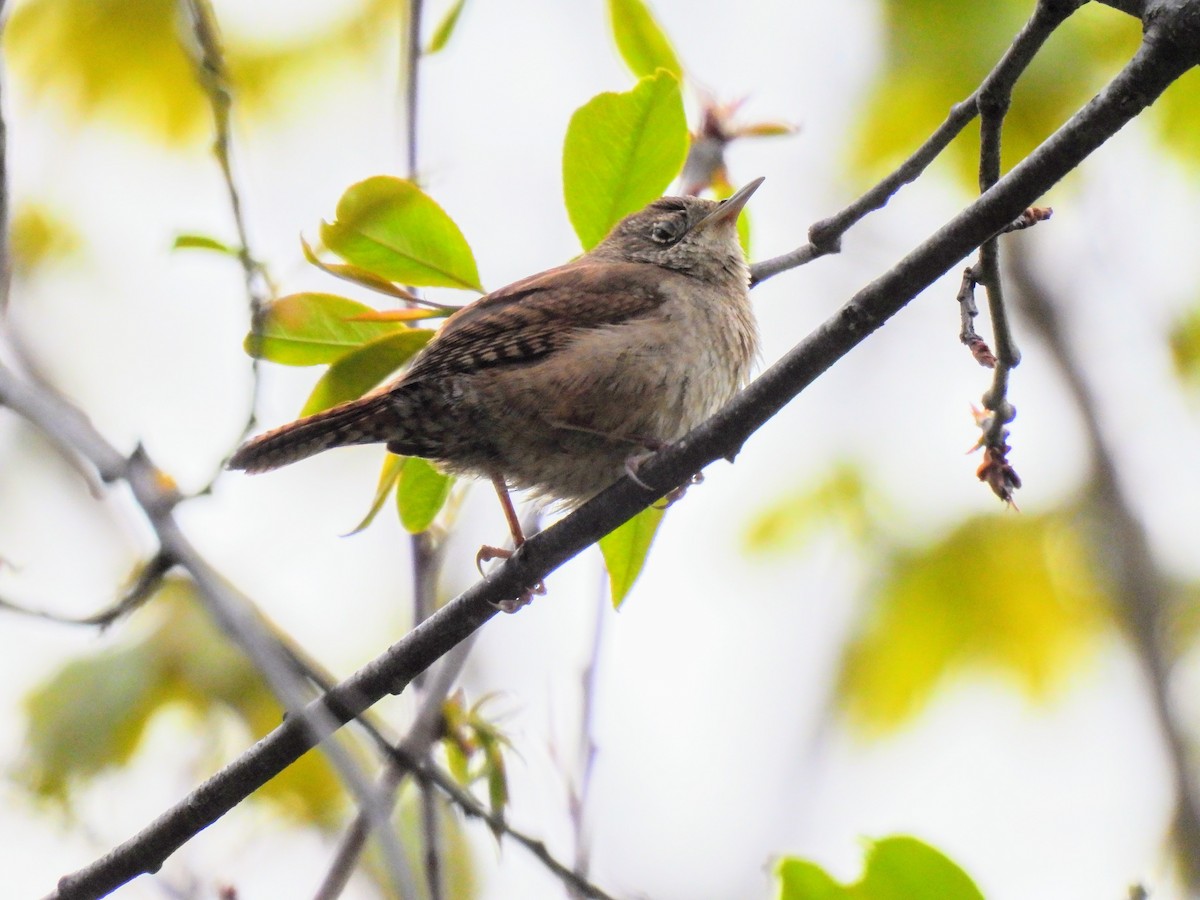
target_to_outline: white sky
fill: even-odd
[[[830,541],[800,560],[747,559],[738,548],[747,521],[772,498],[814,479],[841,453],[864,459],[920,533],[932,533],[996,502],[974,479],[969,410],[986,381],[959,344],[951,275],[752,438],[735,466],[720,465],[670,513],[645,576],[621,613],[606,616],[591,820],[595,881],[618,894],[684,900],[768,897],[768,862],[785,852],[814,857],[848,879],[858,873],[862,838],[911,832],[962,863],[992,900],[1115,898],[1143,878],[1159,900],[1172,896],[1161,842],[1171,810],[1165,767],[1134,659],[1116,641],[1105,644],[1053,700],[1035,708],[997,680],[958,682],[900,736],[866,744],[825,717],[838,651],[856,612],[856,558]],[[169,254],[170,239],[183,230],[233,236],[215,167],[203,151],[171,157],[103,127],[72,132],[49,111],[8,104],[16,193],[49,200],[78,220],[88,242],[84,260],[17,293],[12,314],[51,372],[113,442],[129,450],[138,439],[184,487],[200,485],[235,438],[246,408],[245,303],[237,269],[203,254]],[[1143,165],[1150,143],[1135,131],[1115,139],[1086,167],[1079,191],[1046,198],[1057,214],[1035,237],[1069,299],[1077,338],[1101,353],[1105,421],[1120,437],[1121,463],[1164,560],[1183,576],[1197,578],[1195,414],[1171,395],[1162,332],[1175,311],[1195,296],[1196,193],[1168,164]],[[570,112],[596,93],[632,83],[609,43],[602,2],[475,3],[448,50],[425,64],[421,143],[423,180],[472,242],[485,286],[497,287],[579,252],[561,204],[560,145]],[[839,162],[882,37],[874,3],[658,1],[655,8],[691,73],[724,98],[748,96],[745,118],[800,121],[799,137],[739,145],[730,157],[734,181],[768,176],[752,203],[758,258],[802,243],[809,224],[854,199]],[[179,509],[189,537],[280,625],[337,672],[349,673],[402,634],[408,596],[404,537],[386,515],[363,536],[340,538],[360,517],[376,483],[378,450],[354,448],[258,479],[225,476],[214,495]],[[570,757],[600,575],[594,552],[549,578],[549,597],[486,626],[465,678],[471,697],[494,691],[520,755],[511,757],[515,822],[571,856],[559,758]],[[394,74],[383,66],[278,127],[238,133],[238,166],[255,248],[287,290],[330,285],[302,264],[297,233],[312,235],[348,183],[400,167]],[[0,554],[18,568],[0,573],[0,593],[76,614],[103,604],[150,545],[120,496],[101,504],[79,503],[80,484],[8,417],[0,417]],[[8,896],[36,896],[143,825],[197,782],[186,732],[169,720],[156,727],[141,765],[90,790],[74,827],[35,812],[8,786],[0,797],[0,834]],[[754,292],[768,364],[955,211],[964,199],[938,183],[914,187],[847,237],[844,254],[779,277]],[[208,830],[166,866],[163,878],[235,883],[242,898],[310,895],[330,855],[314,837],[281,835],[262,810],[245,807]],[[1027,484],[1018,499],[1028,514],[1052,507],[1080,485],[1083,441],[1052,366],[1030,341],[1014,381],[1014,462]],[[0,619],[0,764],[10,768],[21,756],[21,696],[71,656],[121,640],[24,620]],[[520,849],[506,844],[498,858],[487,834],[472,828],[487,899],[561,897],[561,888]],[[447,591],[470,584],[474,549],[504,528],[488,490],[473,492],[448,564]],[[328,7],[327,3],[218,3],[227,24],[286,32]],[[317,373],[266,366],[261,421],[280,423],[297,412]],[[119,897],[160,897],[158,886],[138,883]]]

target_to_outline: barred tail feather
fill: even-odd
[[[395,416],[385,394],[365,397],[301,419],[266,432],[248,441],[237,450],[227,464],[227,468],[244,470],[252,474],[272,470],[301,460],[328,449],[343,446],[382,442],[398,437]]]

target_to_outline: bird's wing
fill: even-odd
[[[532,362],[567,345],[583,332],[647,315],[665,300],[657,273],[647,278],[648,264],[605,261],[596,263],[585,258],[522,280],[491,293],[453,315],[404,376],[406,382],[470,373],[483,369]]]

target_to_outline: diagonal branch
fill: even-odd
[[[62,879],[52,898],[100,897],[142,873],[155,870],[173,852],[329,734],[332,722],[346,723],[387,694],[403,691],[412,679],[496,614],[495,602],[514,597],[712,461],[735,456],[745,440],[817,378],[932,283],[1013,219],[1157,98],[1168,86],[1200,60],[1200,21],[1174,23],[1166,16],[1153,20],[1136,55],[1110,84],[1038,149],[886,273],[862,289],[837,312],[716,415],[685,438],[650,458],[639,471],[639,478],[653,487],[649,491],[626,477],[526,543],[491,574],[425,620],[383,654],[307,707],[310,714],[322,713],[310,729],[302,717],[292,717],[140,832],[96,862]]]

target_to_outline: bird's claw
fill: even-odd
[[[514,613],[532,602],[534,596],[542,596],[546,594],[546,588],[544,582],[538,581],[515,598],[497,601],[491,604],[501,612]],[[476,554],[476,567],[482,577],[485,573],[483,571],[483,563],[498,559],[509,559],[515,551],[484,544]]]

